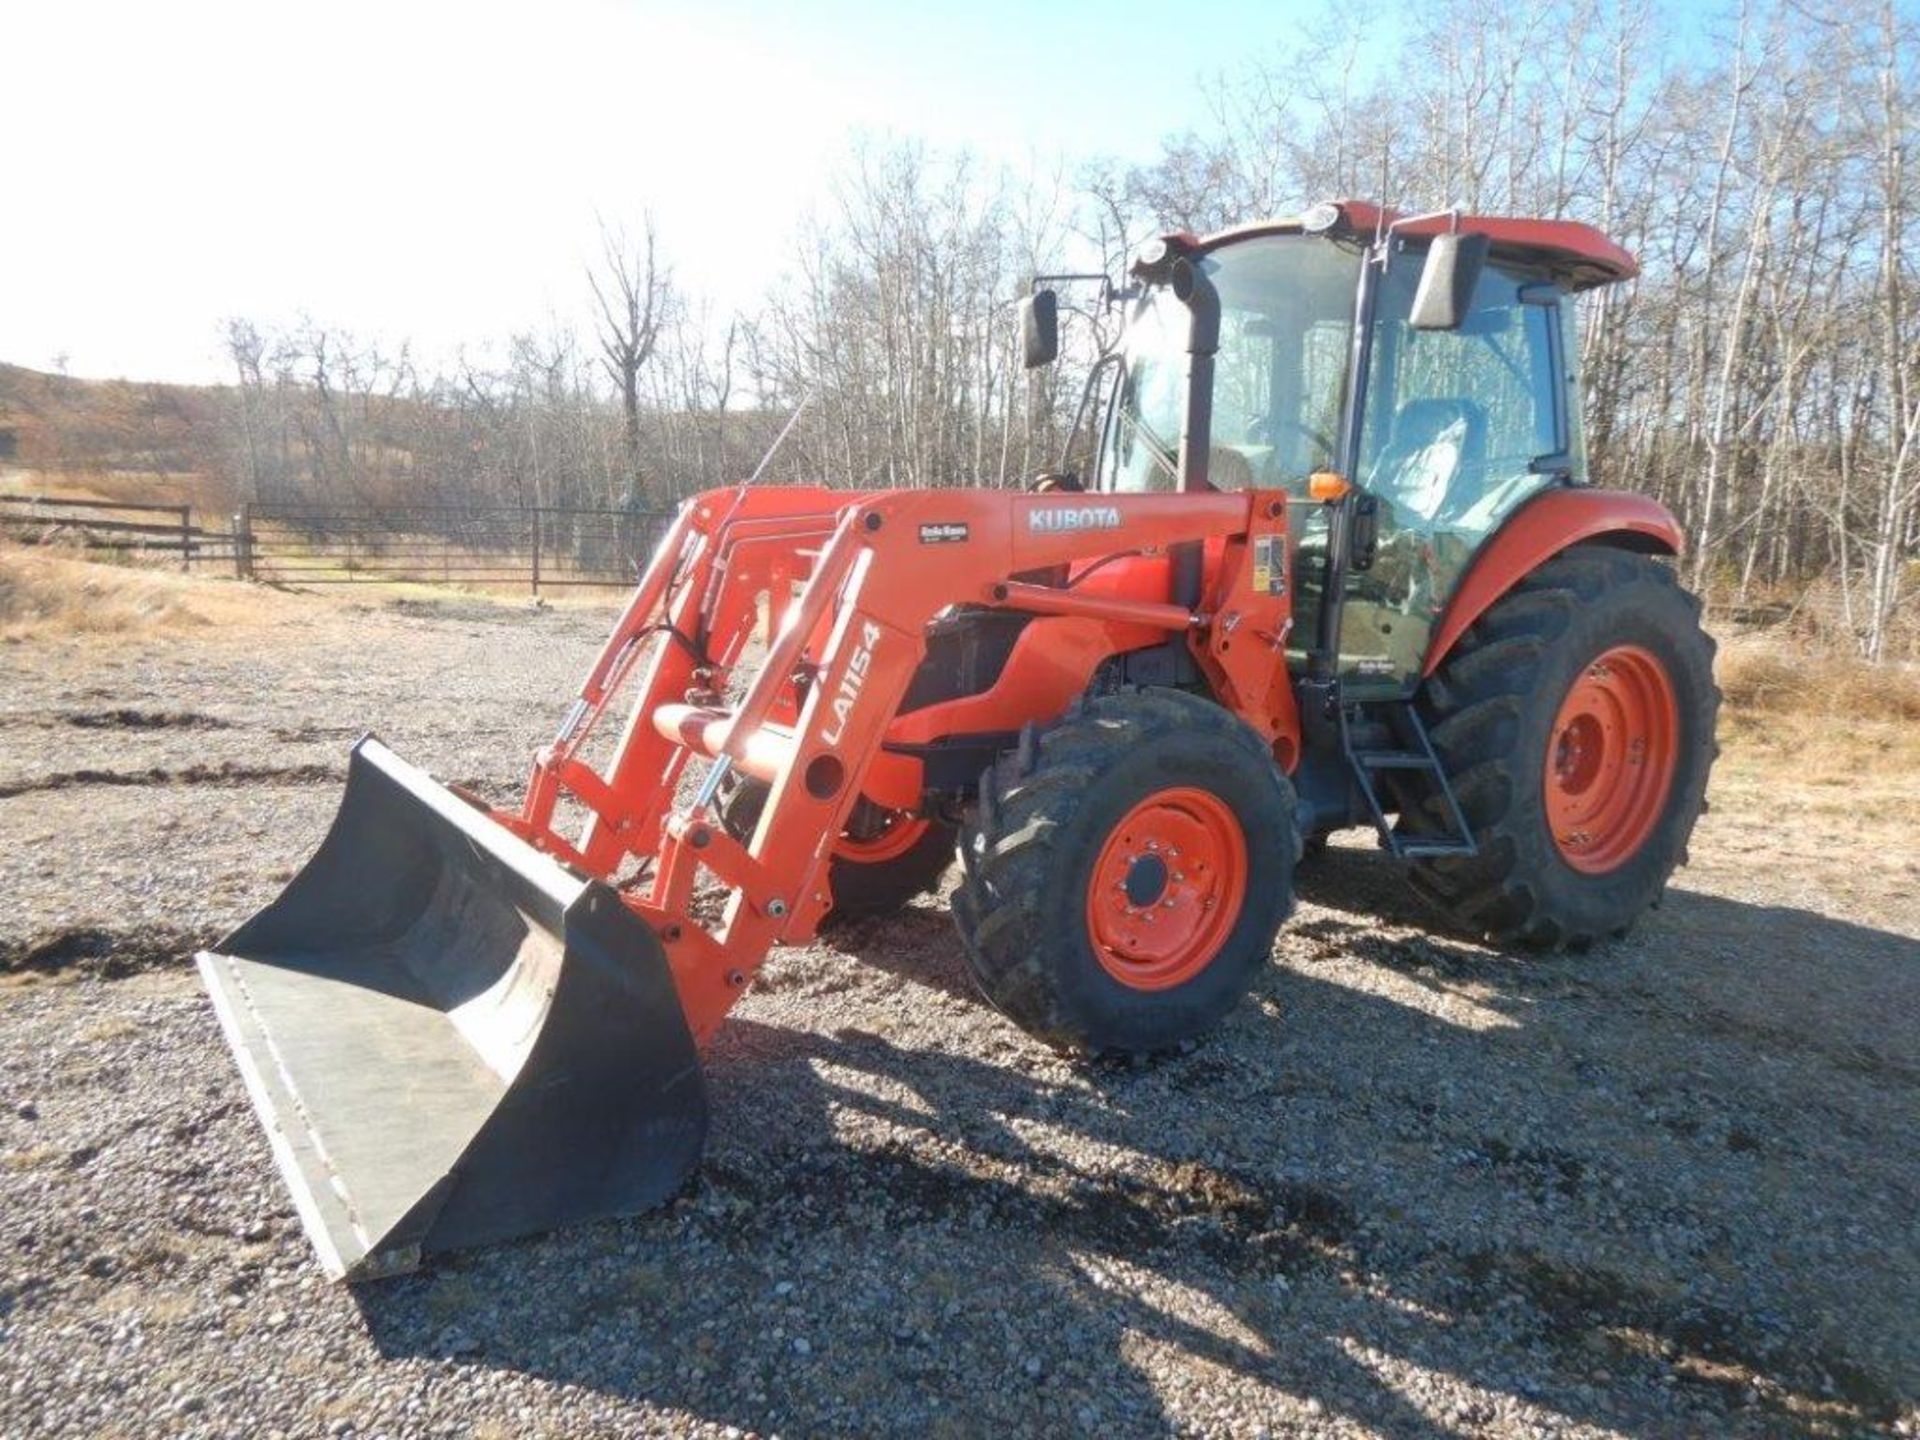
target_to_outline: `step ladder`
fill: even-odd
[[[1477,853],[1477,844],[1420,718],[1411,701],[1400,700],[1361,706],[1342,705],[1338,708],[1340,741],[1348,766],[1380,837],[1381,846],[1397,858],[1427,858],[1451,855],[1469,856]],[[1441,799],[1448,830],[1441,834],[1402,835],[1389,820],[1386,811],[1403,809],[1400,799],[1381,797],[1380,780],[1389,774],[1416,780],[1409,802],[1415,806],[1436,795]],[[1388,747],[1359,744],[1354,735],[1355,720],[1382,719],[1395,743]]]

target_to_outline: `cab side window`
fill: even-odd
[[[1405,321],[1419,269],[1417,256],[1402,256],[1387,280],[1376,331],[1360,472],[1366,486],[1405,515],[1406,523],[1485,533],[1518,498],[1516,488],[1532,493],[1532,462],[1558,450],[1550,306],[1522,302],[1526,280],[1491,265],[1482,273],[1466,322],[1456,331],[1415,331]]]

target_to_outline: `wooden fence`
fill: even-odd
[[[0,534],[27,543],[76,545],[92,551],[178,555],[182,569],[190,569],[196,559],[207,559],[209,549],[229,554],[230,536],[196,527],[189,505],[65,499],[36,496],[0,495]]]
[[[217,565],[242,578],[289,585],[402,582],[502,588],[597,587],[631,587],[673,518],[668,512],[568,507],[357,506],[288,503],[244,505],[216,528],[196,523],[191,505],[61,499],[37,496],[0,496],[0,533],[20,541],[126,554],[178,555],[182,570]]]

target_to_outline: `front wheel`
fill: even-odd
[[[1180,691],[1151,690],[1096,697],[998,761],[982,781],[979,811],[961,832],[962,877],[952,908],[973,972],[987,998],[1022,1027],[1059,1047],[1083,1053],[1144,1053],[1173,1046],[1210,1029],[1243,994],[1292,906],[1292,872],[1298,849],[1292,791],[1260,737],[1218,705]]]
[[[1655,560],[1606,547],[1576,546],[1542,565],[1477,621],[1424,687],[1420,703],[1433,743],[1479,845],[1478,855],[1420,860],[1411,871],[1416,888],[1463,927],[1503,941],[1535,946],[1580,945],[1624,931],[1662,892],[1673,869],[1684,861],[1712,766],[1719,695],[1712,678],[1713,643],[1700,626],[1698,602]],[[1437,806],[1400,822],[1410,835],[1443,829]]]

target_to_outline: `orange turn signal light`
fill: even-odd
[[[1343,498],[1352,488],[1348,480],[1336,472],[1322,471],[1311,474],[1308,483],[1308,494],[1314,501],[1329,502]]]

